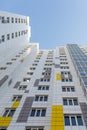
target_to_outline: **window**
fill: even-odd
[[[4,111],[3,117],[12,117],[14,115],[15,111],[15,109],[10,108],[6,108],[5,113]]]
[[[20,57],[20,55],[16,55],[15,57]]]
[[[2,35],[1,39],[3,39],[0,41],[4,42],[5,40],[5,35]]]
[[[27,72],[28,75],[33,75],[33,72]]]
[[[37,66],[37,64],[32,64],[33,66]]]
[[[63,105],[68,105],[67,100],[68,99],[63,99]]]
[[[45,64],[45,66],[52,66],[52,64]]]
[[[65,122],[65,126],[69,126],[70,124],[69,116],[65,116],[64,118]]]
[[[60,66],[61,69],[69,69],[69,66]]]
[[[75,90],[74,86],[62,86],[62,92],[75,92]]]
[[[37,68],[31,67],[30,70],[35,70]]]
[[[49,90],[49,86],[38,86],[38,90]]]
[[[30,80],[30,78],[24,78],[23,81],[25,82],[29,82]]]
[[[22,95],[14,95],[12,101],[20,101],[22,97]]]
[[[12,16],[11,21],[13,24],[14,22],[14,18]]]
[[[83,126],[83,120],[81,115],[66,115],[64,116],[65,126]]]
[[[17,32],[15,32],[15,37],[17,37]]]
[[[8,62],[5,64],[10,65],[12,64],[12,62]]]
[[[17,60],[15,59],[17,58],[14,58],[10,60],[14,61]]]
[[[15,23],[17,23],[17,18],[15,18]]]
[[[18,20],[19,24],[20,22],[20,17]]]
[[[1,67],[0,70],[4,70],[8,67]]]
[[[72,76],[70,72],[68,71],[62,71],[61,74],[62,82],[72,82]]]
[[[35,60],[34,62],[39,62],[39,60]]]
[[[7,34],[7,40],[10,40],[10,34]]]
[[[20,90],[26,90],[27,86],[28,85],[21,85],[17,88]]]
[[[77,116],[77,119],[78,125],[83,125],[82,117],[81,116]]]
[[[14,37],[14,33],[13,32],[11,36],[13,40]]]
[[[42,75],[45,75],[50,76],[51,74],[51,72],[42,72]]]
[[[68,64],[68,62],[60,62],[60,64]]]
[[[48,96],[46,95],[36,95],[35,97],[35,101],[47,101],[48,100]]]
[[[23,23],[23,19],[21,19],[21,23]]]
[[[44,127],[42,126],[28,126],[27,125],[26,130],[44,130]]]
[[[20,32],[18,32],[18,33],[20,37]]]
[[[51,68],[44,68],[44,70],[51,70]]]
[[[40,81],[43,82],[50,82],[50,78],[45,78],[47,79],[41,78]]]
[[[10,18],[8,16],[7,18],[7,23],[11,22],[10,21]]]
[[[45,117],[46,113],[46,108],[33,108],[31,111],[30,116],[33,117]]]
[[[63,101],[63,105],[78,105],[78,101],[77,98],[64,98]]]
[[[50,60],[46,60],[46,62],[51,62],[52,63],[54,61]]]
[[[2,23],[5,23],[5,17],[3,15],[2,19]]]
[[[61,61],[67,61],[67,59],[65,58],[60,58]]]
[[[71,120],[71,122],[74,127],[76,124],[75,116],[74,118],[72,115]]]

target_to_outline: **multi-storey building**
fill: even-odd
[[[68,44],[65,46],[56,47],[55,49],[51,50],[39,50],[39,43],[29,43],[28,40],[30,36],[29,25],[26,25],[26,22],[22,23],[11,23],[11,19],[17,18],[17,22],[19,18],[27,19],[25,16],[16,15],[8,13],[5,13],[1,12],[0,20],[9,18],[9,23],[5,22],[5,23],[0,22],[0,26],[3,30],[0,34],[1,38],[0,49],[1,56],[0,65],[0,130],[58,130],[87,130],[87,60],[87,47],[81,47],[75,44]],[[22,30],[28,30],[28,34],[23,35],[23,36],[12,39],[6,40],[8,32],[9,32],[11,38],[13,31],[15,34],[15,29],[17,33]],[[14,26],[14,29],[7,32],[10,26]],[[4,42],[2,37],[4,34]],[[6,53],[5,55],[5,50],[7,47]],[[23,29],[21,24],[23,24]]]

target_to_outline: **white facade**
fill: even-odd
[[[29,17],[15,14],[5,12],[1,11],[0,12],[0,61],[3,61],[3,57],[8,57],[14,53],[20,50],[20,48],[24,47],[25,45],[25,48],[27,44],[28,44],[30,40],[30,30],[29,21]],[[5,61],[5,58],[4,59]]]
[[[13,39],[12,46],[10,40],[7,44],[6,41],[0,44],[0,50],[5,44],[10,46],[12,50],[11,50],[10,56],[8,51],[8,55],[1,60],[3,61],[0,65],[0,130],[57,130],[87,130],[87,109],[86,86],[86,69],[87,47],[80,47],[74,44],[65,46],[56,47],[56,49],[50,50],[39,50],[39,43],[28,43],[27,39],[28,35],[22,38],[26,41],[22,43],[22,39],[17,38],[17,40]],[[28,25],[26,25],[26,29],[30,29]],[[18,15],[11,15],[16,17],[20,15]],[[23,29],[20,24],[20,29],[23,30]],[[5,55],[4,54],[0,51],[1,55]],[[6,29],[4,23],[3,27]],[[1,31],[0,33],[1,37],[2,35]],[[17,49],[14,50],[15,46]],[[15,24],[14,27],[16,29]]]

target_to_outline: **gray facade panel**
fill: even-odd
[[[34,86],[38,86],[39,82],[39,79],[36,79],[34,85]]]
[[[4,84],[4,83],[8,78],[10,76],[6,75],[0,80],[0,86]]]
[[[55,68],[60,68],[60,64],[55,64],[55,66],[54,64]]]
[[[16,82],[16,84],[14,86],[14,88],[18,88],[19,84],[20,86],[20,81]]]
[[[87,104],[85,103],[80,103],[80,105],[82,112],[84,120],[86,127],[87,129]]]
[[[23,122],[27,122],[28,117],[33,103],[34,97],[27,97],[25,100],[25,101],[21,110],[18,117],[17,122],[18,123]]]

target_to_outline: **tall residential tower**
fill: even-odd
[[[30,40],[30,30],[29,21],[28,17],[9,13],[5,12],[0,12],[0,29],[1,27],[0,36],[0,130],[58,130],[87,130],[87,47],[79,46],[75,44],[68,44],[65,46],[59,46],[54,49],[50,50],[39,50],[39,43],[30,43],[29,38]]]

